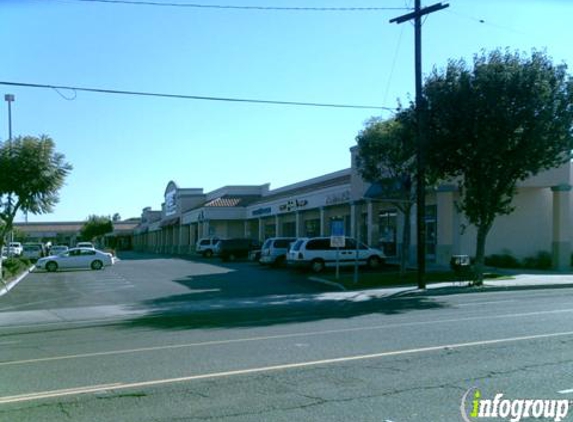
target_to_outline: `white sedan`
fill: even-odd
[[[42,258],[36,262],[36,268],[44,269],[51,272],[57,271],[58,269],[81,268],[90,268],[93,270],[99,270],[106,266],[111,266],[114,262],[113,258],[111,254],[90,248],[72,248],[62,253]]]

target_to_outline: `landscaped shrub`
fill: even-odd
[[[536,256],[532,257],[526,257],[523,261],[523,267],[533,269],[537,269],[544,270],[552,268],[552,257],[550,253],[545,251],[539,251]]]
[[[501,254],[496,254],[490,255],[485,257],[484,262],[486,266],[501,268],[520,268],[521,264],[518,259],[513,256],[508,252],[505,252]]]
[[[23,258],[9,258],[4,260],[2,264],[2,274],[4,279],[9,279],[14,277],[20,274],[26,270],[30,267],[30,260]]]

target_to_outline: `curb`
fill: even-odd
[[[308,277],[309,280],[317,282],[323,284],[333,287],[335,287],[343,291],[347,291],[347,290],[342,284],[334,282],[324,279],[316,277]]]
[[[3,285],[2,289],[0,289],[0,297],[1,297],[6,294],[11,290],[21,281],[31,272],[35,269],[35,265],[33,265],[25,271],[16,278],[9,283]]]

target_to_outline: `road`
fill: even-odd
[[[460,406],[465,392],[477,386],[485,399],[502,392],[506,398],[538,398],[566,400],[573,398],[573,288],[417,294],[365,301],[363,296],[339,296],[305,280],[305,275],[257,267],[247,262],[221,266],[214,262],[142,257],[120,261],[114,268],[99,272],[81,271],[51,274],[32,274],[0,301],[0,419],[4,421],[293,421],[462,421]],[[29,322],[17,323],[19,313]]]

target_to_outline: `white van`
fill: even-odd
[[[386,258],[383,252],[377,249],[371,248],[362,243],[357,244],[353,238],[345,237],[345,246],[338,249],[330,246],[330,237],[315,237],[313,238],[301,238],[293,243],[287,255],[287,264],[293,267],[310,268],[313,272],[318,273],[322,271],[327,267],[335,267],[338,253],[338,262],[341,267],[354,265],[358,256],[358,265],[366,265],[371,268],[376,268],[383,264]]]

